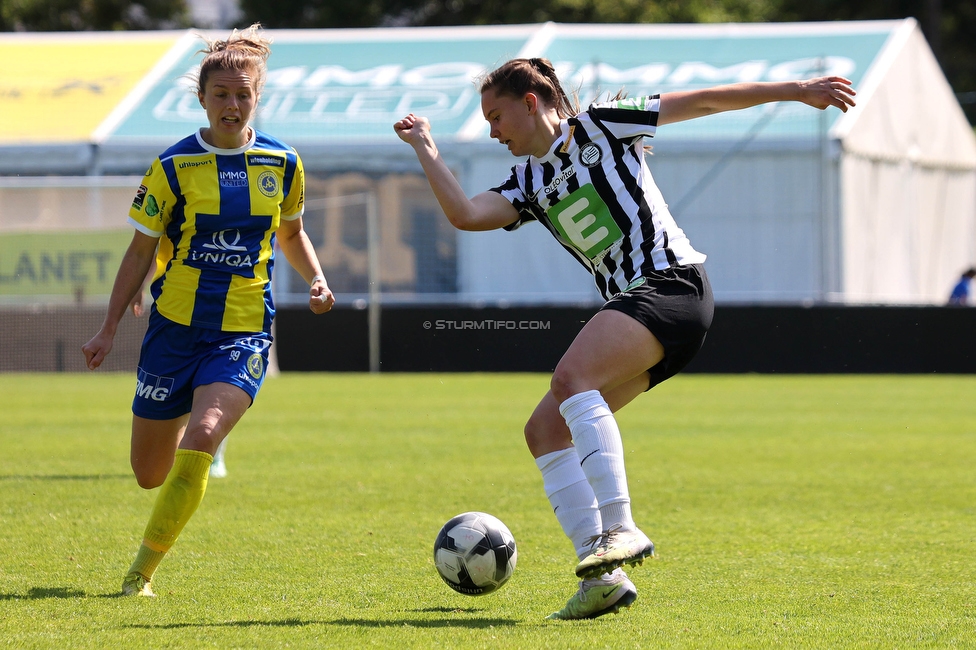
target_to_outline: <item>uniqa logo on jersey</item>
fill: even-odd
[[[210,242],[202,244],[201,248],[206,250],[190,250],[188,256],[191,262],[218,265],[223,265],[235,268],[249,268],[255,266],[247,247],[240,244],[242,237],[240,231],[236,229],[228,229],[212,233]]]

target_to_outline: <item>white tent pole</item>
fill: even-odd
[[[368,192],[366,196],[367,230],[368,297],[368,313],[369,368],[371,373],[378,373],[380,369],[381,284],[380,259],[380,238],[376,198],[373,192]]]

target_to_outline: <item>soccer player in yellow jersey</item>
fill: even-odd
[[[317,314],[329,311],[335,302],[303,227],[304,173],[300,158],[292,148],[248,125],[260,99],[271,44],[255,26],[206,45],[197,82],[197,92],[210,124],[172,146],[153,162],[135,196],[128,218],[136,231],[119,267],[105,319],[99,331],[83,348],[89,369],[96,369],[111,350],[117,325],[156,259],[156,268],[151,287],[154,301],[138,367],[131,440],[131,462],[138,484],[145,489],[161,487],[136,557],[122,583],[123,595],[154,596],[151,585],[155,570],[203,499],[214,452],[252,403],[265,377],[274,311],[271,288],[275,241],[297,271],[310,283],[309,308]]]

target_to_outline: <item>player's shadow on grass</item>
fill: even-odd
[[[510,619],[490,618],[481,618],[463,619],[455,618],[435,620],[413,620],[400,618],[391,620],[341,619],[329,621],[323,620],[287,619],[274,621],[262,620],[234,621],[208,623],[131,624],[124,627],[139,629],[215,628],[221,627],[232,628],[267,627],[301,627],[315,625],[330,625],[365,628],[383,628],[392,627],[401,628],[405,625],[418,628],[450,628],[454,627],[485,628],[517,625],[518,621]],[[450,612],[459,611],[446,608],[434,608]]]
[[[18,480],[29,481],[33,480],[40,481],[81,481],[104,480],[118,480],[122,479],[129,480],[133,478],[132,474],[101,474],[79,475],[52,475],[30,474],[21,474],[19,475],[0,475],[0,481],[7,481]]]
[[[86,592],[81,590],[64,587],[33,587],[28,590],[26,594],[14,594],[0,593],[0,601],[7,600],[29,600],[52,599],[67,599],[82,598],[87,596]]]
[[[260,620],[232,621],[209,623],[179,623],[157,624],[131,624],[123,627],[138,629],[170,629],[216,627],[240,628],[259,627],[300,627],[323,624],[323,621],[299,619],[285,619],[276,621]]]
[[[365,619],[340,619],[325,623],[329,625],[370,628],[402,627],[406,626],[420,628],[484,628],[519,625],[520,621],[512,619],[477,617],[479,618],[464,618],[452,617],[433,620],[411,620],[402,618],[387,620],[379,619],[375,620]],[[426,611],[443,610],[447,612],[455,612],[462,611],[469,612],[474,610],[460,610],[444,608],[434,608]]]

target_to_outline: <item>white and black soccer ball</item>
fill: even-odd
[[[512,575],[516,565],[517,553],[515,540],[508,528],[497,517],[481,512],[467,512],[454,517],[445,524],[437,535],[434,545],[434,565],[446,584],[459,593],[474,596],[487,594],[500,588]]]

